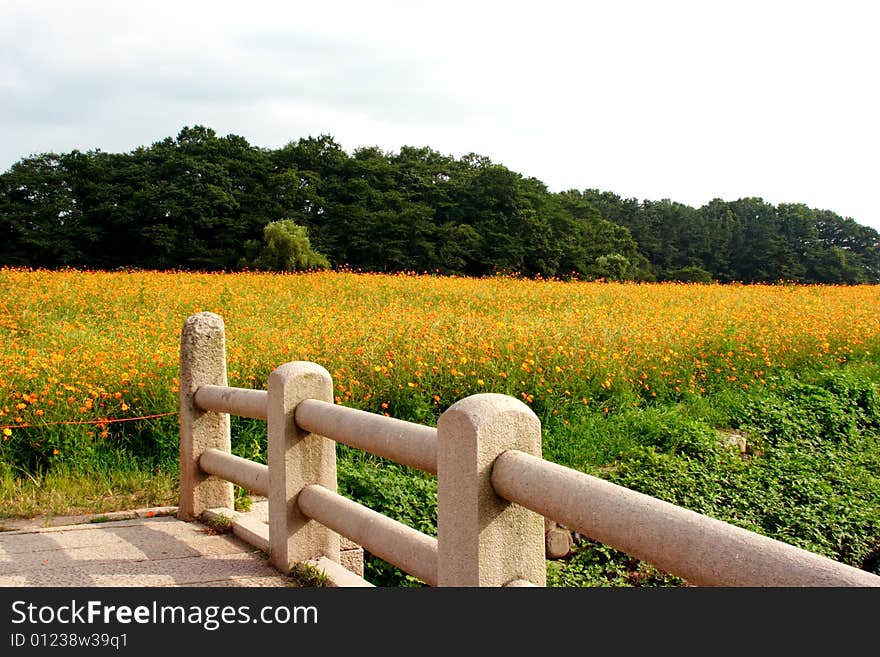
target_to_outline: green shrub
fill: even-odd
[[[837,376],[820,376],[809,382],[794,380],[780,381],[776,389],[744,394],[739,405],[731,404],[730,424],[749,437],[750,451],[744,455],[722,442],[697,441],[701,449],[670,450],[655,429],[644,434],[642,447],[625,456],[607,476],[616,483],[858,567],[870,561],[880,545],[880,467],[875,455],[880,452],[880,438],[876,430],[876,386],[858,377]],[[682,435],[702,435],[702,430],[682,431]]]
[[[426,534],[435,536],[437,523],[437,490],[435,477],[380,458],[371,456],[340,446],[340,457],[337,464],[338,485],[340,493],[372,509]],[[422,586],[418,580],[364,550],[364,577],[376,586]]]
[[[585,540],[565,559],[547,561],[547,585],[553,587],[636,587],[679,586],[684,584],[683,580],[663,572],[653,566],[600,543]]]

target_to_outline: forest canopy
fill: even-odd
[[[397,153],[366,146],[348,153],[329,135],[301,138],[277,149],[258,148],[236,134],[219,137],[210,127],[185,127],[177,135],[127,153],[89,152],[45,153],[22,158],[0,176],[0,265],[49,268],[225,270],[330,267],[386,272],[409,271],[475,276],[506,272],[527,276],[648,281],[855,283],[880,283],[880,233],[831,211],[810,208],[803,204],[769,204],[760,198],[716,199],[697,209],[668,199],[639,201],[592,188],[551,193],[545,184],[474,153],[458,158],[424,147],[403,146]],[[281,257],[278,248],[290,249],[308,248],[295,257]]]

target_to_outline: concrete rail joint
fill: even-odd
[[[301,490],[298,497],[298,507],[304,515],[326,526],[367,549],[373,554],[433,587],[437,584],[438,544],[436,539],[340,495],[319,485],[308,485]]]
[[[194,393],[195,404],[202,410],[212,411],[250,418],[267,420],[267,391],[214,385],[202,385]]]
[[[780,586],[791,587],[846,586],[880,586],[880,577],[862,570],[715,519],[517,450],[508,450],[498,456],[492,469],[491,484],[498,495],[579,531],[590,538],[620,550],[699,586]]]
[[[437,473],[437,429],[430,427],[314,399],[305,399],[296,407],[295,417],[297,425],[304,430],[331,437],[336,441],[432,474]]]

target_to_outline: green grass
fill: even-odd
[[[321,569],[309,563],[302,562],[294,565],[291,569],[288,575],[288,582],[291,587],[306,587],[311,588],[327,586],[329,579],[328,575]]]
[[[203,516],[200,521],[214,534],[226,534],[232,532],[235,523],[235,519],[224,514],[220,514],[211,517]]]
[[[3,518],[30,518],[40,516],[52,516],[99,513],[157,506],[176,505],[178,496],[178,472],[145,467],[129,461],[112,465],[105,463],[84,463],[79,467],[69,464],[52,470],[33,473],[23,473],[0,468],[0,526]]]

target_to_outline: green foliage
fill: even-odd
[[[266,422],[262,420],[231,415],[231,452],[237,456],[263,464],[267,464],[267,437]]]
[[[598,278],[615,281],[627,280],[631,267],[629,260],[623,255],[616,253],[598,256],[588,273]]]
[[[88,523],[93,524],[99,524],[112,521],[112,519],[108,516],[104,515],[100,515],[89,518]]]
[[[575,548],[570,556],[564,559],[547,561],[547,587],[639,587],[680,586],[684,584],[683,580],[663,572],[653,566],[600,543],[586,540]]]
[[[693,283],[709,283],[713,282],[712,274],[701,267],[692,265],[672,270],[667,273],[668,280]]]
[[[747,437],[749,448],[744,455],[724,440],[706,440],[706,426],[695,425],[691,434],[702,438],[687,441],[689,448],[670,451],[663,432],[649,431],[643,434],[643,446],[628,454],[608,476],[617,483],[858,567],[870,561],[880,545],[880,473],[875,456],[880,445],[878,431],[877,384],[854,373],[841,373],[821,375],[809,383],[796,380],[782,381],[775,389],[742,396],[738,405],[730,405],[729,422]]]
[[[247,512],[251,510],[252,504],[252,499],[248,490],[240,486],[236,485],[234,487],[234,510],[241,512]]]
[[[834,213],[797,204],[770,205],[759,198],[716,199],[698,209],[677,202],[628,199],[593,189],[550,193],[545,184],[474,153],[457,159],[426,148],[402,147],[397,154],[366,146],[348,154],[328,135],[304,138],[275,150],[257,148],[238,135],[218,136],[212,129],[197,125],[181,129],[178,135],[126,153],[85,152],[47,153],[25,157],[0,176],[0,266],[229,270],[247,267],[277,271],[293,271],[334,265],[367,271],[411,271],[484,276],[501,271],[532,277],[572,277],[632,280],[857,283],[880,282],[880,234]]]
[[[269,223],[263,228],[264,243],[252,260],[251,265],[254,269],[268,271],[299,271],[325,269],[330,266],[328,259],[312,249],[307,228],[299,225],[289,218]],[[254,242],[249,242],[245,247],[255,251],[257,248]]]
[[[127,423],[125,429],[117,424],[109,424],[103,427],[84,426],[76,427],[53,425],[43,426],[39,425],[16,429],[11,439],[0,442],[0,470],[31,472],[41,472],[64,467],[78,467],[85,463],[100,464],[131,460],[148,469],[169,468],[176,469],[179,456],[179,437],[176,417],[167,417]]]
[[[288,575],[288,580],[291,586],[298,587],[309,587],[311,588],[327,586],[329,578],[324,571],[311,564],[306,562],[302,562],[293,565]]]
[[[684,507],[870,571],[880,574],[880,472],[876,455],[880,449],[880,397],[875,368],[854,366],[778,377],[765,388],[746,391],[730,388],[706,397],[639,409],[618,404],[610,415],[583,407],[562,420],[553,417],[544,422],[544,457]],[[596,546],[589,542],[569,558],[548,563],[548,580],[554,586],[593,586],[670,585],[676,581],[606,546]],[[631,573],[650,572],[635,579]]]
[[[209,531],[214,534],[226,534],[232,532],[235,521],[232,517],[223,514],[219,514],[208,517],[207,514],[201,518],[201,522],[208,527]]]
[[[880,427],[880,394],[875,383],[869,379],[847,373],[819,373],[812,382],[789,377],[776,377],[776,394],[750,399],[736,415],[734,421],[752,433],[762,446],[783,448],[790,445],[820,449],[829,445],[840,444],[844,446],[849,442],[860,440]]]

